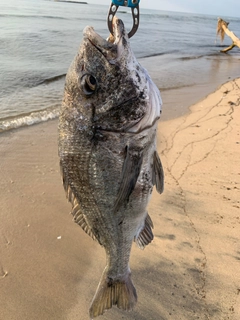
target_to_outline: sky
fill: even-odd
[[[186,12],[195,13],[215,15],[222,18],[227,17],[240,17],[240,0],[140,0],[140,7],[144,8],[161,10],[172,11]],[[95,3],[107,5],[110,5],[111,0],[85,0],[89,3]]]

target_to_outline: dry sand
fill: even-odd
[[[127,313],[114,308],[98,319],[109,320],[132,319],[141,320],[185,320],[202,319],[221,320],[225,319],[240,320],[240,314],[240,79],[228,83],[202,101],[191,108],[191,112],[182,117],[173,120],[160,122],[158,144],[166,175],[165,193],[161,196],[154,192],[149,208],[149,212],[154,222],[155,240],[142,252],[134,244],[131,259],[132,277],[138,292],[139,301],[134,311]],[[0,221],[0,320],[88,320],[88,306],[93,296],[105,264],[105,255],[103,249],[72,222],[72,217],[68,214],[70,207],[65,198],[59,171],[57,151],[57,120],[47,123],[5,133],[0,135],[0,177],[1,200]]]

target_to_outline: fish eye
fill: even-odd
[[[93,75],[89,74],[84,74],[81,78],[80,82],[83,92],[86,96],[90,96],[91,95],[96,91],[97,85],[97,81],[95,77]]]

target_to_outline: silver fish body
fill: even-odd
[[[114,305],[125,310],[132,310],[137,300],[137,295],[130,275],[129,260],[132,242],[136,242],[141,249],[153,240],[152,230],[153,226],[151,219],[147,212],[147,207],[154,184],[160,194],[163,190],[163,172],[162,165],[156,150],[156,138],[157,122],[160,117],[161,107],[161,100],[159,92],[144,68],[140,66],[131,50],[126,31],[121,20],[115,19],[113,23],[114,31],[114,43],[103,39],[90,27],[85,28],[83,41],[77,54],[67,73],[64,96],[59,121],[59,154],[64,186],[67,196],[73,207],[72,212],[75,222],[81,226],[85,232],[95,239],[105,248],[107,259],[107,264],[98,287],[90,308],[90,318],[96,317]]]

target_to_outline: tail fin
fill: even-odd
[[[103,314],[105,310],[112,308],[113,305],[117,305],[118,308],[125,310],[132,310],[135,305],[137,301],[137,295],[136,290],[132,282],[130,276],[130,272],[125,279],[117,280],[112,279],[107,276],[107,271],[105,270],[103,274],[94,297],[89,310],[90,315],[91,319],[98,316]]]

